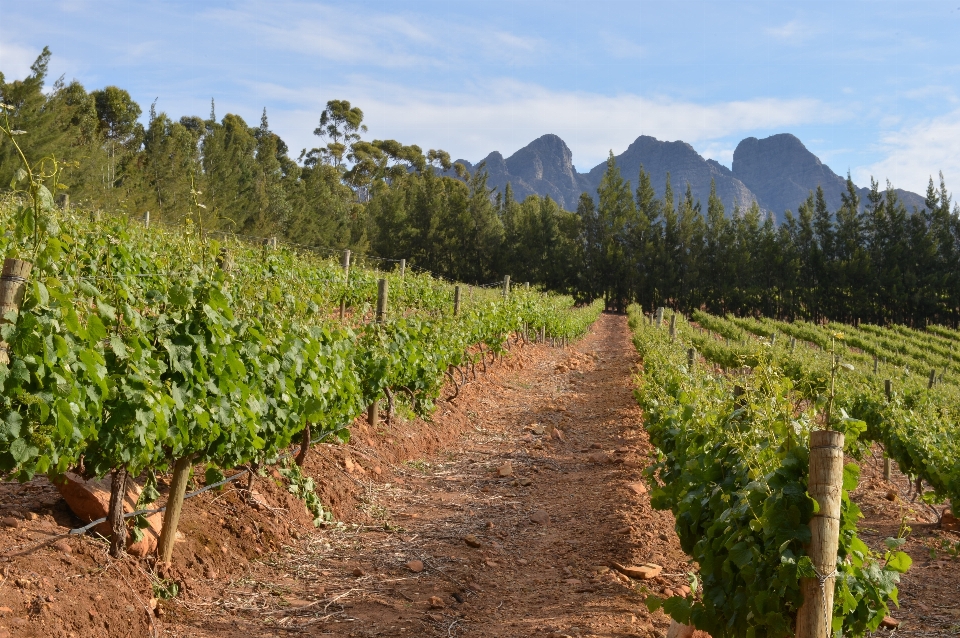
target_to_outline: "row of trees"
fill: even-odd
[[[212,101],[209,117],[187,116],[175,120],[151,106],[144,126],[140,106],[118,86],[92,91],[61,78],[45,91],[50,52],[45,48],[26,79],[7,83],[0,72],[0,94],[28,157],[56,156],[65,166],[63,178],[73,202],[138,216],[150,210],[152,220],[173,223],[199,219],[205,227],[259,237],[276,236],[299,244],[367,252],[471,283],[493,282],[504,275],[589,299],[604,296],[610,308],[621,309],[634,300],[648,309],[657,306],[797,318],[911,323],[960,321],[960,219],[942,179],[938,189],[931,180],[924,209],[908,211],[891,187],[882,191],[874,181],[867,201],[861,202],[850,179],[839,211],[828,211],[822,192],[813,193],[782,225],[757,207],[727,211],[713,192],[703,208],[688,188],[677,198],[667,177],[665,197],[659,198],[642,167],[635,188],[621,175],[612,155],[597,194],[582,194],[576,213],[563,210],[547,196],[515,201],[509,188],[494,194],[482,166],[471,175],[444,152],[387,140],[367,140],[362,110],[343,100],[328,101],[315,132],[321,143],[292,160],[285,142],[270,129],[266,112],[253,128],[234,113],[217,120]],[[14,183],[19,161],[9,143],[0,145],[0,185]]]
[[[930,179],[924,209],[908,211],[889,182],[883,190],[874,179],[866,201],[862,202],[850,177],[838,211],[829,211],[820,188],[794,211],[785,211],[785,221],[778,225],[755,204],[748,209],[736,209],[729,215],[713,189],[704,212],[688,186],[684,195],[675,199],[668,175],[664,199],[656,198],[649,177],[641,167],[636,191],[622,177],[611,155],[595,201],[585,194],[579,201],[578,214],[583,226],[583,293],[604,296],[614,308],[636,301],[648,308],[664,305],[683,310],[702,308],[716,313],[759,314],[781,318],[920,324],[931,321],[956,325],[960,319],[960,210],[953,205],[941,173],[939,188]]]

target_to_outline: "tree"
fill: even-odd
[[[627,261],[627,234],[636,217],[636,210],[629,182],[623,179],[612,151],[610,151],[605,171],[597,191],[598,199],[597,212],[600,248],[598,263],[606,301],[608,306],[623,311],[632,300],[631,289],[631,269]]]
[[[312,149],[306,156],[307,164],[312,165],[319,161],[325,161],[340,169],[347,157],[351,144],[360,140],[359,132],[367,132],[367,127],[362,124],[364,115],[360,107],[352,107],[349,101],[343,100],[330,100],[321,114],[318,127],[314,128],[314,135],[329,140],[324,147]]]

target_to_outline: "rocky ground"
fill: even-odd
[[[173,569],[157,574],[149,558],[109,560],[102,539],[60,536],[78,523],[53,487],[41,479],[25,485],[0,484],[0,602],[0,638],[11,636],[338,636],[664,636],[670,621],[662,613],[648,614],[641,600],[649,593],[684,592],[692,566],[679,548],[670,513],[652,511],[642,473],[651,453],[631,390],[637,362],[624,317],[605,314],[585,339],[565,349],[536,346],[518,348],[465,388],[453,403],[442,402],[430,422],[397,418],[374,429],[358,421],[350,445],[320,445],[312,450],[304,471],[317,479],[319,496],[341,522],[315,530],[302,502],[290,496],[276,471],[256,480],[247,493],[245,479],[187,501]],[[937,530],[930,509],[910,503],[905,478],[891,485],[878,476],[879,461],[868,458],[856,497],[866,513],[863,536],[877,547],[903,523],[913,528],[906,548],[915,559],[914,570],[903,579],[898,632],[919,636],[956,635],[960,629],[960,533]]]

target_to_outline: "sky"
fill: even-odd
[[[172,117],[209,114],[212,97],[218,119],[231,111],[256,126],[265,107],[271,128],[287,142],[293,156],[322,142],[312,134],[327,100],[345,99],[364,110],[368,139],[393,139],[475,162],[497,149],[506,157],[543,134],[553,133],[565,140],[581,173],[623,150],[641,134],[688,142],[702,155],[731,167],[734,150],[741,139],[791,132],[838,174],[850,173],[858,184],[867,186],[871,177],[923,194],[930,177],[942,171],[951,190],[960,177],[960,1],[869,1],[590,1],[376,2],[224,0],[0,0],[0,69],[8,81],[24,77],[44,45],[52,48],[51,79],[79,80],[88,90],[114,85],[127,89],[147,114],[151,103]]]

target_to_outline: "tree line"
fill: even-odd
[[[882,190],[874,180],[866,201],[861,201],[849,177],[840,209],[830,212],[820,189],[780,223],[756,205],[728,211],[713,191],[704,207],[689,190],[676,195],[668,176],[664,198],[657,198],[649,176],[641,167],[634,190],[611,156],[597,193],[582,194],[576,211],[566,211],[547,196],[514,200],[509,184],[501,193],[490,188],[482,165],[471,174],[442,150],[368,138],[362,110],[346,101],[330,100],[320,114],[315,132],[319,145],[292,158],[287,144],[270,129],[266,109],[257,127],[230,113],[218,119],[213,101],[208,117],[184,116],[176,120],[151,105],[143,124],[141,107],[119,86],[88,91],[78,82],[58,79],[45,91],[51,52],[46,47],[25,79],[8,82],[0,72],[0,96],[28,158],[56,157],[64,167],[63,180],[72,203],[138,217],[150,210],[152,222],[171,223],[198,220],[206,228],[339,250],[344,248],[392,259],[467,283],[488,283],[506,276],[589,300],[601,297],[616,311],[635,301],[647,309],[665,305],[685,312],[699,307],[714,313],[759,314],[787,319],[956,324],[960,318],[960,217],[941,176],[938,188],[931,178],[924,209],[908,211],[889,184]],[[19,161],[10,143],[0,144],[0,184],[16,190]]]

